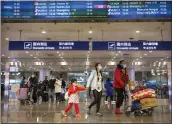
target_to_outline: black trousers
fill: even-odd
[[[96,112],[99,112],[100,108],[101,100],[102,95],[102,91],[100,92],[96,91],[98,90],[93,90],[94,101],[92,102],[88,108],[91,109],[93,105],[94,106],[96,103]]]
[[[115,90],[116,90],[117,95],[116,108],[120,108],[123,102],[124,98],[124,89],[120,88],[116,88]]]
[[[110,97],[110,101],[113,101],[113,96],[106,96],[106,102],[108,99],[108,97]]]
[[[56,93],[56,101],[60,101],[60,97],[61,93],[59,92],[60,93]]]

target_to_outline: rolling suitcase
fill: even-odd
[[[42,101],[44,102],[48,102],[48,93],[46,92],[44,92],[42,98],[43,96]]]

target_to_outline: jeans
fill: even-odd
[[[48,90],[49,98],[49,99],[54,100],[54,89],[50,89]]]
[[[56,101],[60,101],[60,97],[61,93],[59,92],[60,93],[56,93]]]
[[[94,101],[92,102],[88,108],[91,109],[91,107],[95,105],[96,103],[96,112],[99,112],[100,108],[101,99],[102,95],[102,91],[100,92],[96,91],[98,90],[93,90]]]

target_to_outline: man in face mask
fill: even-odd
[[[117,94],[116,108],[115,111],[116,114],[122,114],[122,111],[121,113],[120,108],[123,102],[124,98],[125,85],[128,83],[129,79],[126,68],[126,62],[123,60],[121,60],[117,66],[117,67],[114,73],[114,87]]]

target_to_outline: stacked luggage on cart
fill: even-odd
[[[131,107],[130,111],[126,111],[126,114],[129,115],[130,115],[130,113],[134,112],[135,117],[136,116],[140,116],[144,114],[151,115],[152,115],[152,114],[154,107],[157,107],[158,105],[156,97],[155,90],[149,88],[145,89],[142,87],[138,86],[133,90],[131,90],[132,105],[128,107]]]

